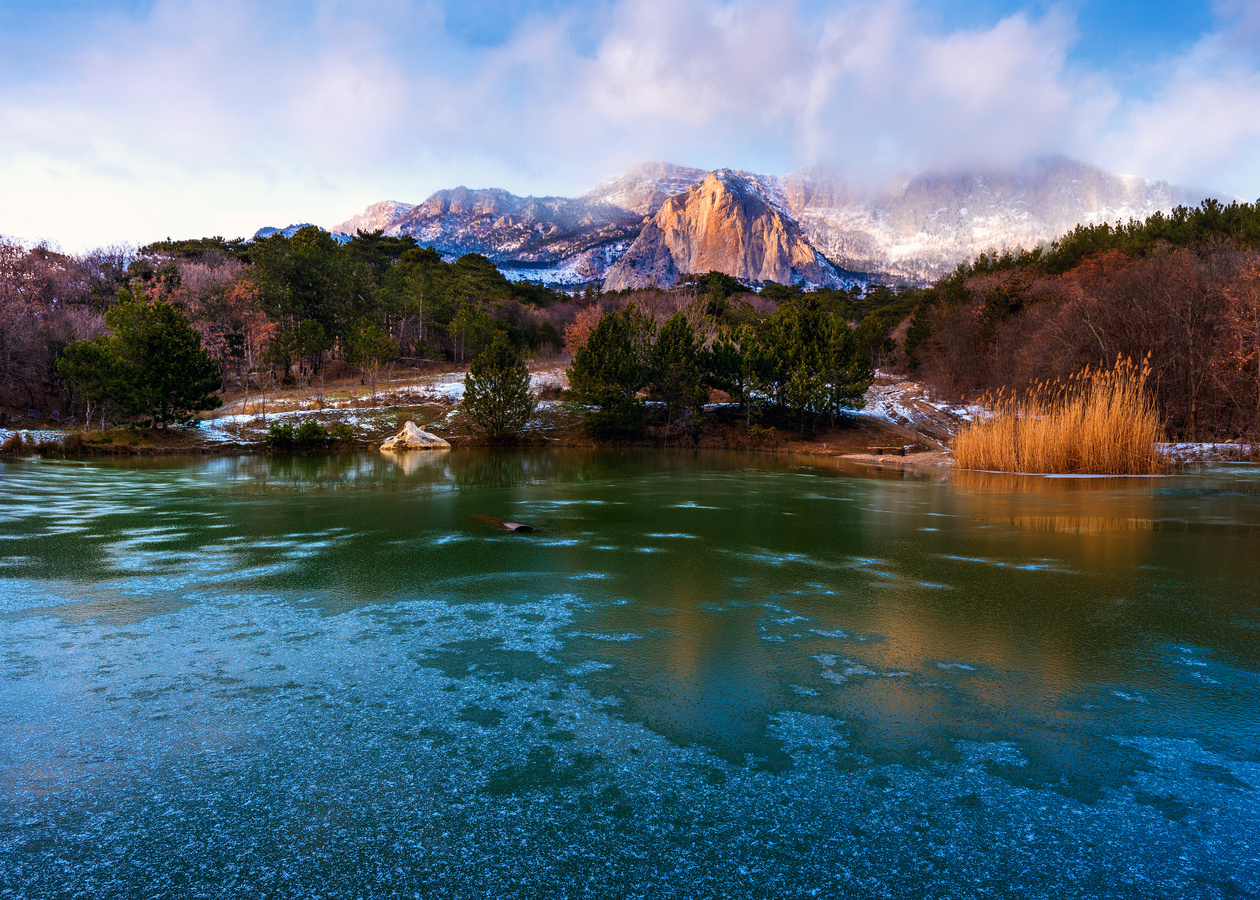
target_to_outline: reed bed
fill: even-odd
[[[1062,381],[1036,383],[1022,394],[1008,395],[1003,390],[980,401],[987,412],[957,434],[954,446],[955,463],[959,468],[1026,473],[1122,475],[1160,474],[1171,467],[1156,445],[1163,440],[1163,426],[1146,383],[1150,369],[1119,358],[1110,369],[1086,369]]]

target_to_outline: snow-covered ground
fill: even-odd
[[[981,412],[976,407],[952,404],[934,397],[928,388],[916,382],[903,380],[879,372],[876,380],[867,391],[864,408],[858,411],[857,415],[882,421],[916,433],[932,444],[944,445],[960,426]]]
[[[1156,445],[1174,461],[1180,463],[1235,461],[1242,461],[1255,454],[1256,449],[1248,445],[1235,443],[1187,442],[1175,442]]]

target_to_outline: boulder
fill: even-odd
[[[412,421],[408,421],[398,434],[385,440],[380,447],[380,451],[425,450],[449,450],[451,446],[447,441],[437,436],[422,430]]]

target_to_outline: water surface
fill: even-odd
[[[839,897],[1235,897],[1260,895],[1260,642],[1260,473],[1244,466],[1176,479],[1058,479],[847,471],[833,465],[766,455],[566,452],[515,454],[460,452],[396,463],[385,457],[120,463],[17,462],[0,465],[0,896]],[[537,526],[533,534],[509,534],[473,516],[496,516]]]

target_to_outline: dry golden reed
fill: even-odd
[[[1120,358],[1110,369],[1077,372],[1065,382],[1037,382],[1021,396],[1011,396],[1002,391],[981,401],[987,413],[960,431],[954,442],[955,465],[961,468],[1026,473],[1128,475],[1158,474],[1168,470],[1169,463],[1156,444],[1163,440],[1163,429],[1155,404],[1146,386],[1149,369]]]

